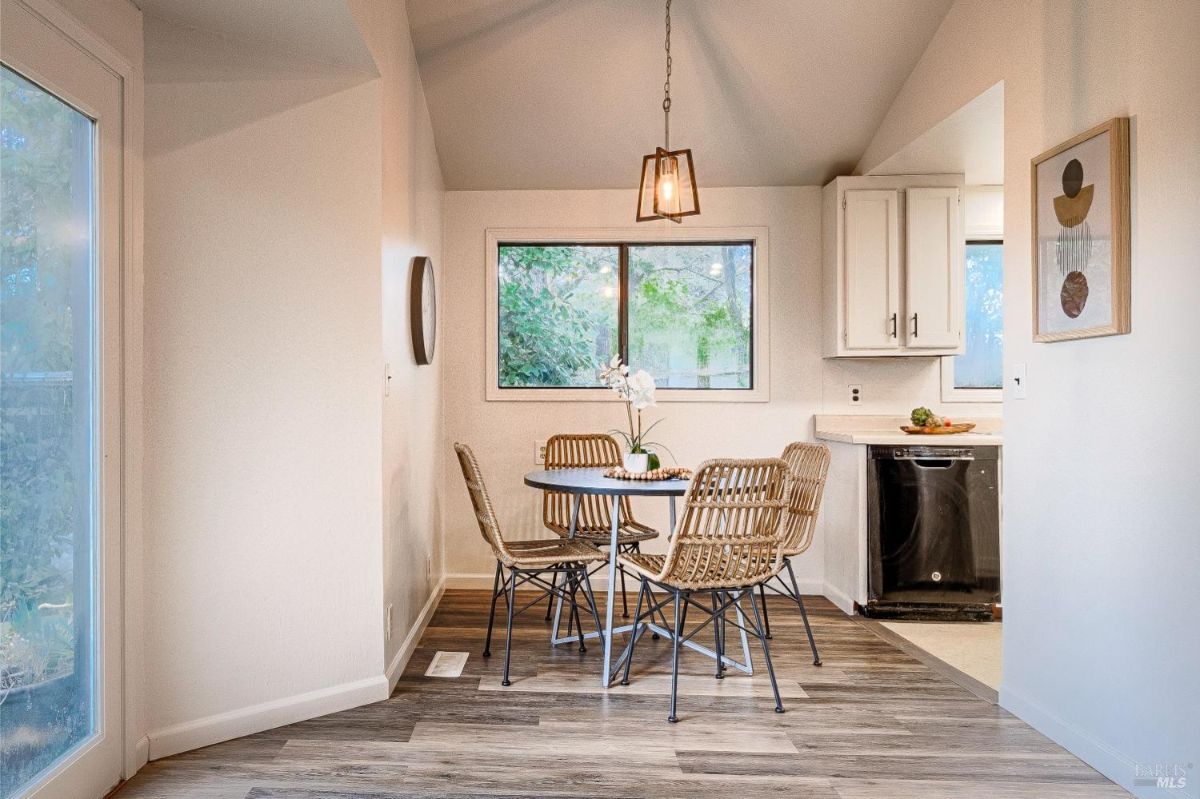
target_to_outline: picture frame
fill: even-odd
[[[1130,184],[1129,118],[1117,116],[1031,159],[1033,341],[1054,342],[1130,333],[1131,324]]]

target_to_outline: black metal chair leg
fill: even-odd
[[[602,648],[604,644],[604,633],[603,624],[599,615],[597,607],[587,571],[586,566],[582,566],[579,570],[580,578],[588,605],[593,617],[597,630],[599,642]]]
[[[755,620],[756,634],[760,641],[772,689],[776,702],[775,712],[780,713],[784,711],[771,659],[763,622],[760,616],[754,592],[752,588],[746,592],[749,596],[752,609]]]
[[[549,622],[551,620],[555,599],[554,593],[552,589],[548,596],[548,604],[545,617],[545,621]],[[552,574],[551,587],[553,589],[557,584],[557,573]]]
[[[759,590],[761,599],[763,620],[765,628],[765,635],[767,639],[771,639],[772,635],[770,629],[765,588],[765,582],[759,584]]]
[[[618,562],[617,568],[621,573],[621,614],[622,618],[629,619],[629,602],[625,597],[625,569],[621,568],[621,566]],[[617,552],[621,552],[621,545],[617,544]]]
[[[492,636],[496,603],[500,589],[500,580],[503,567],[498,560],[493,585],[488,625],[485,641],[485,646],[482,655],[484,658],[490,657],[490,642]]]
[[[721,680],[724,676],[724,668],[723,657],[724,651],[723,632],[721,623],[723,619],[723,614],[718,611],[720,604],[720,595],[715,590],[711,594],[714,616],[712,621],[714,632],[714,638],[716,657],[716,668],[715,679]]]
[[[808,618],[806,611],[791,564],[790,559],[785,559],[786,564],[792,584],[794,593],[805,627],[807,635],[814,658],[813,662],[814,666],[821,666],[822,664]]]
[[[512,645],[512,629],[515,603],[516,569],[510,569],[507,597],[508,602],[507,619],[506,647],[503,673],[502,686],[511,686],[509,676]]]
[[[565,589],[569,581],[570,589],[570,594],[571,614],[573,618],[579,640],[579,653],[586,653],[585,635],[578,610],[577,594],[579,587],[579,583],[572,573],[566,572],[564,575],[564,587]]]
[[[647,583],[643,579],[639,587],[639,592],[636,604],[633,629],[631,633],[631,637],[628,648],[623,676],[621,682],[622,685],[628,685],[634,647],[638,638],[639,626],[642,616],[642,602],[647,590]],[[653,605],[653,598],[651,598],[651,605]]]
[[[681,609],[681,599],[682,593],[679,589],[674,591],[674,631],[672,643],[672,674],[670,704],[670,711],[667,722],[677,723],[677,695],[679,652],[683,626],[683,614],[686,604]]]

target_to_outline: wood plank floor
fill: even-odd
[[[198,799],[407,799],[411,797],[626,797],[769,796],[823,799],[1017,799],[1101,799],[1129,795],[1009,713],[978,698],[886,642],[820,597],[807,603],[825,666],[813,667],[798,613],[781,598],[771,598],[772,654],[785,696],[785,715],[774,714],[765,675],[730,674],[721,685],[712,679],[712,661],[685,649],[678,725],[666,723],[670,644],[645,637],[639,645],[629,688],[599,689],[600,645],[581,655],[571,645],[551,649],[541,612],[533,608],[514,623],[513,687],[500,687],[503,637],[488,660],[480,657],[487,616],[487,592],[448,590],[394,694],[388,700],[153,762],[116,794],[119,799],[194,797]],[[471,652],[463,674],[456,679],[422,676],[437,650]]]

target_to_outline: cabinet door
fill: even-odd
[[[957,188],[914,188],[906,190],[906,310],[905,339],[907,348],[936,349],[957,348],[961,342],[962,318],[961,279],[963,243],[959,223],[959,196]]]
[[[848,190],[845,194],[845,259],[844,268],[845,296],[844,343],[847,350],[889,350],[898,348],[899,278],[899,196],[896,190]]]

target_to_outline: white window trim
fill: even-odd
[[[573,401],[612,402],[615,398],[609,391],[577,388],[500,388],[498,381],[498,245],[504,241],[538,242],[611,243],[717,241],[753,241],[755,249],[752,291],[754,310],[752,324],[754,388],[743,390],[702,389],[675,389],[659,391],[655,398],[660,402],[769,402],[770,379],[768,231],[766,227],[691,227],[672,230],[657,228],[630,227],[626,228],[490,228],[486,230],[486,334],[485,339],[486,401]]]
[[[942,356],[941,361],[941,398],[944,403],[1003,403],[1003,388],[960,388],[955,386],[954,369],[954,356]]]
[[[941,398],[944,403],[1003,403],[1003,389],[956,388],[954,372],[955,356],[942,356],[941,361]],[[1004,240],[1004,231],[1002,222],[983,223],[968,217],[964,240],[969,241],[984,239]],[[1003,186],[968,186],[965,194],[990,195],[1000,194],[1002,204]],[[966,263],[965,257],[962,262],[965,274]]]

